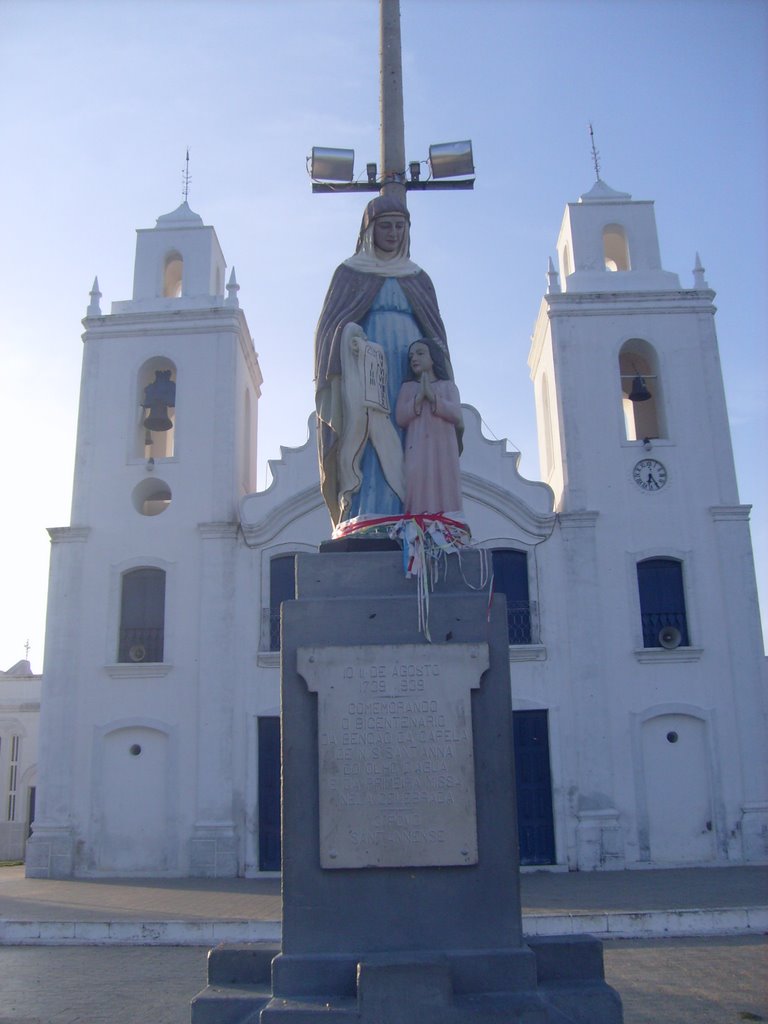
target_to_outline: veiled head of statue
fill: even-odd
[[[409,233],[410,217],[407,209],[400,200],[387,196],[378,196],[367,204],[363,217],[356,250],[357,253],[363,252],[388,260],[409,256]]]

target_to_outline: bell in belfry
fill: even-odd
[[[652,395],[648,389],[644,378],[638,374],[633,379],[631,392],[628,397],[631,402],[642,402],[650,400]]]
[[[176,385],[171,379],[172,370],[157,370],[155,374],[155,380],[144,389],[144,399],[142,403],[143,408],[149,410],[147,417],[143,422],[143,426],[149,431],[166,431],[171,429],[173,424],[168,415],[168,407],[175,407],[175,399]]]

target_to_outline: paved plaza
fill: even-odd
[[[0,1024],[190,1024],[190,999],[204,987],[207,950],[199,947],[29,947],[0,947]],[[768,946],[763,937],[744,937],[650,940],[614,940],[605,944],[606,980],[618,990],[624,1003],[625,1024],[737,1024],[768,1020]]]
[[[244,922],[279,937],[281,908],[279,879],[119,879],[53,880],[25,879],[22,868],[0,868],[0,1024],[190,1024],[189,1002],[206,984],[207,937],[218,929],[226,941]],[[768,901],[768,871],[762,867],[583,873],[532,872],[522,874],[522,901],[526,932],[541,933],[548,925],[579,932],[582,925],[600,925],[605,939],[616,929],[656,929],[652,937],[605,940],[606,977],[622,996],[626,1024],[738,1024],[768,1020],[768,944],[764,933]],[[700,930],[698,934],[667,938],[671,926]],[[185,937],[183,946],[167,942],[175,927]],[[122,927],[124,931],[126,945],[116,941]]]

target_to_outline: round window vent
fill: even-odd
[[[142,480],[132,491],[132,501],[136,511],[145,516],[155,516],[164,512],[170,505],[172,498],[171,489],[165,481],[154,478]]]

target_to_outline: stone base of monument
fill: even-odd
[[[620,997],[604,982],[602,944],[595,938],[580,936],[529,939],[516,964],[489,953],[471,974],[460,956],[442,954],[377,957],[344,964],[317,961],[304,975],[299,990],[322,988],[322,993],[274,996],[271,962],[280,952],[279,946],[265,943],[219,945],[209,953],[208,987],[192,1003],[192,1024],[266,1024],[270,1021],[357,1022],[373,1020],[380,1024],[417,1020],[426,1024],[470,1024],[523,1022],[527,1024],[587,1024],[622,1021]]]
[[[259,951],[249,982],[238,968],[237,991],[216,985],[200,995],[193,1008],[193,1024],[307,1024],[319,1020],[334,1024],[621,1024],[620,998],[604,981],[601,943],[580,937],[525,941],[522,935],[506,610],[500,598],[490,608],[480,553],[452,556],[429,598],[430,644],[420,631],[415,582],[404,577],[401,554],[348,552],[297,556],[297,599],[282,606],[283,946],[272,961],[269,984],[265,975],[266,950]],[[225,947],[212,951],[210,963],[221,965],[248,956],[248,947]]]

